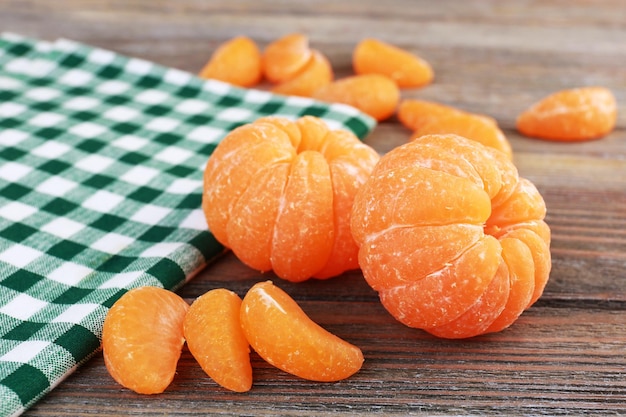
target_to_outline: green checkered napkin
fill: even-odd
[[[275,95],[263,91],[239,89],[220,82],[202,80],[188,73],[66,40],[44,42],[4,33],[0,38],[0,416],[19,415],[99,349],[102,322],[108,308],[129,288],[146,285],[177,289],[223,250],[208,231],[200,208],[203,165],[221,138],[231,129],[265,115],[280,115],[293,118],[308,114],[324,118],[332,128],[347,128],[362,138],[374,127],[374,120],[349,107]]]

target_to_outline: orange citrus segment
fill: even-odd
[[[299,33],[291,33],[267,45],[262,55],[262,66],[263,72],[268,81],[275,83],[279,83],[287,81],[291,79],[304,68],[311,58],[313,54],[309,47],[308,37]]]
[[[210,59],[200,72],[199,77],[207,79],[215,79],[229,83],[241,87],[251,87],[256,85],[260,82],[262,77],[261,62],[261,54],[256,44],[250,38],[243,36],[239,36],[228,41],[219,46],[212,55]]]
[[[251,267],[260,271],[272,271],[271,252],[272,254],[273,235],[280,204],[290,171],[290,164],[286,163],[273,165],[260,171],[256,177],[252,178],[246,189],[233,207],[227,226],[228,239],[236,256],[244,263]]]
[[[546,212],[544,202],[536,188],[529,181],[518,177],[517,169],[505,154],[474,141],[452,134],[422,136],[389,152],[383,156],[355,197],[352,211],[351,230],[359,249],[359,262],[366,280],[379,294],[385,308],[401,322],[447,338],[469,337],[506,328],[541,295],[550,274],[550,230],[543,220]]]
[[[490,325],[501,315],[507,300],[508,295],[510,291],[509,275],[507,266],[502,261],[499,267],[489,285],[472,306],[459,317],[444,325],[427,329],[430,333],[439,337],[443,337],[453,339],[472,337],[486,332]]]
[[[369,74],[365,75],[356,75],[337,80],[317,90],[312,97],[324,101],[334,103],[341,103],[353,106],[379,121],[385,120],[394,114],[400,98],[400,93],[396,84],[389,78],[385,76],[377,74]]]
[[[292,164],[285,190],[280,198],[276,223],[273,234],[271,259],[274,270],[278,276],[284,276],[293,281],[300,281],[310,278],[325,265],[331,252],[334,239],[333,198],[333,189],[328,164],[319,152],[303,151],[297,155]]]
[[[443,225],[457,223],[482,224],[490,215],[490,199],[485,191],[466,178],[459,177],[440,171],[434,171],[428,168],[402,165],[393,170],[393,173],[376,170],[357,195],[360,199],[359,204],[353,207],[353,236],[358,240],[364,241],[367,236],[383,232],[390,228],[404,227],[420,225],[424,226]],[[384,196],[394,196],[392,201]]]
[[[517,120],[517,129],[524,135],[550,140],[565,141],[582,141],[600,138],[611,132],[615,127],[617,116],[617,106],[615,98],[611,91],[603,87],[586,87],[559,91],[544,98],[521,113]]]
[[[398,108],[397,115],[400,122],[406,127],[412,131],[416,131],[422,128],[428,124],[442,118],[462,114],[472,114],[485,120],[490,121],[495,124],[495,119],[481,114],[469,113],[454,107],[431,101],[407,98],[401,101]]]
[[[267,166],[291,161],[295,154],[289,136],[281,129],[270,123],[260,123],[253,125],[244,125],[231,132],[217,147],[209,159],[204,174],[204,183],[211,186],[205,188],[202,204],[211,231],[217,240],[229,248],[227,226],[232,209],[253,178],[257,176],[259,171]]]
[[[238,392],[245,392],[251,389],[252,383],[252,370],[249,354],[249,345],[243,333],[240,322],[241,299],[234,292],[224,289],[214,289],[197,298],[191,306],[184,320],[184,332],[189,350],[207,374],[217,383],[227,389]]]
[[[411,138],[412,140],[420,136],[432,134],[455,134],[481,143],[503,152],[510,158],[512,158],[512,149],[510,144],[504,134],[492,120],[477,115],[465,113],[458,113],[441,117],[428,123],[414,132]]]
[[[379,74],[387,76],[391,79],[401,88],[421,87],[432,82],[434,75],[433,69],[429,63],[418,56],[394,45],[389,44],[375,39],[367,38],[358,43],[353,52],[353,68],[356,74]]]
[[[313,50],[311,58],[305,66],[291,78],[275,86],[272,91],[278,94],[311,97],[315,91],[322,87],[327,85],[332,81],[334,76],[331,65],[326,57],[319,51]]]
[[[534,289],[534,280],[524,278],[535,275],[534,266],[530,249],[525,243],[515,238],[504,238],[499,241],[503,247],[502,257],[508,268],[510,288],[508,292],[508,297],[502,313],[492,322],[486,330],[486,332],[495,332],[503,330],[512,324],[522,313],[529,305]]]
[[[360,265],[369,272],[366,278],[369,285],[375,290],[379,291],[391,286],[398,286],[419,280],[444,268],[457,259],[467,248],[478,242],[483,236],[481,225],[457,224],[437,226],[416,226],[391,228],[371,236],[362,244],[360,252]],[[389,270],[398,271],[405,270],[411,272],[404,274],[389,274]],[[393,252],[387,249],[394,247]]]
[[[269,281],[254,284],[245,296],[241,308],[241,325],[246,338],[257,353],[270,364],[286,372],[305,379],[323,382],[338,381],[349,377],[360,370],[364,359],[360,349],[322,328],[308,317],[300,307],[289,295]]]
[[[499,267],[501,249],[496,239],[486,236],[471,246],[456,259],[452,260],[443,268],[419,280],[385,289],[380,292],[380,299],[384,306],[401,322],[411,327],[422,328],[426,330],[449,323],[466,312],[487,289]]]
[[[183,321],[189,307],[183,299],[173,292],[158,287],[140,287],[127,292],[115,302],[105,317],[102,335],[103,354],[106,367],[111,376],[121,385],[141,394],[155,394],[163,392],[170,384],[174,377],[178,360],[185,340],[183,333]]]

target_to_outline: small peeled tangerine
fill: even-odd
[[[368,284],[378,292],[383,305],[398,320],[408,326],[423,329],[436,336],[447,338],[464,338],[501,330],[509,326],[540,297],[548,279],[551,266],[549,226],[543,221],[546,209],[543,199],[531,182],[518,176],[516,168],[506,155],[474,141],[455,135],[427,135],[394,149],[382,157],[368,180],[355,197],[352,215],[352,231],[359,248],[359,262]]]
[[[204,174],[204,189],[202,205],[210,230],[218,241],[228,248],[245,264],[260,271],[273,270],[278,277],[295,282],[312,278],[329,278],[358,267],[358,250],[350,231],[350,216],[353,198],[379,159],[379,154],[346,130],[331,130],[321,119],[307,116],[294,121],[282,118],[268,117],[235,129],[219,144],[209,159]]]

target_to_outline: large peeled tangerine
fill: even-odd
[[[420,328],[440,337],[461,338],[499,331],[509,326],[540,297],[548,279],[551,263],[549,247],[550,231],[544,220],[546,209],[543,199],[531,182],[518,176],[516,168],[503,153],[455,135],[427,135],[391,151],[383,157],[355,198],[352,215],[352,231],[359,248],[359,262],[368,283],[377,291],[384,306],[397,320],[411,327]]]

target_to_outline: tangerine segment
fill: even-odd
[[[525,243],[518,239],[514,238],[504,238],[499,240],[503,248],[502,257],[508,268],[509,276],[509,288],[507,301],[501,313],[488,327],[484,332],[498,332],[508,327],[517,320],[517,319],[529,305],[534,291],[534,280],[523,278],[535,275],[534,266],[530,249]]]
[[[371,169],[379,159],[379,155],[368,146],[356,140],[354,136],[344,131],[330,131],[333,140],[327,140],[321,151],[324,156],[329,162],[330,173],[333,186],[333,201],[335,232],[334,246],[325,266],[315,274],[315,278],[327,278],[335,276],[346,270],[358,269],[358,249],[351,234],[350,225],[351,211],[354,197],[369,175]]]
[[[249,38],[244,36],[238,36],[222,44],[217,48],[199,74],[201,78],[220,80],[241,87],[251,87],[256,85],[260,82],[262,77],[261,60],[261,54],[255,42]]]
[[[115,302],[105,317],[102,335],[103,354],[106,367],[111,376],[121,385],[138,393],[145,394],[155,394],[163,392],[169,385],[173,379],[184,342],[183,322],[189,306],[183,299],[173,292],[158,287],[140,287],[128,291]]]
[[[315,91],[322,87],[327,85],[333,81],[334,75],[331,65],[327,58],[319,51],[313,50],[311,59],[294,77],[275,86],[272,90],[275,93],[286,95],[294,95],[298,96],[311,97]]]
[[[227,389],[237,392],[244,392],[249,391],[252,385],[252,370],[249,354],[249,345],[243,333],[240,322],[241,299],[235,292],[220,288],[209,291],[196,299],[192,304],[184,320],[184,332],[189,350],[208,376],[221,386]]]
[[[335,238],[334,233],[335,229],[333,211],[333,186],[327,161],[318,151],[303,151],[297,155],[292,163],[288,180],[280,199],[272,239],[271,258],[273,269],[277,275],[287,277],[292,281],[304,281],[322,269],[329,259]]]
[[[480,240],[471,246],[456,259],[451,260],[441,269],[418,280],[402,285],[397,285],[385,289],[379,292],[381,302],[394,317],[406,325],[427,330],[431,328],[444,325],[458,318],[472,307],[489,286],[495,275],[500,263],[501,248],[497,240],[489,236],[485,236]],[[413,273],[406,269],[398,273]]]
[[[257,176],[252,179],[246,189],[233,207],[228,221],[227,228],[228,239],[234,253],[243,263],[259,271],[270,271],[273,267],[271,259],[274,231],[281,201],[291,168],[289,163],[282,163],[273,165],[260,171]]]
[[[241,323],[243,331],[250,344],[259,355],[270,364],[286,372],[305,379],[322,382],[338,381],[349,377],[359,371],[364,360],[361,350],[357,347],[332,334],[310,319],[295,301],[286,293],[270,281],[256,283],[244,297],[241,309]]]
[[[278,39],[267,45],[262,55],[262,65],[263,73],[269,82],[275,83],[279,83],[287,81],[293,78],[307,65],[313,54],[309,46],[308,36],[298,33],[292,33]]]
[[[273,270],[282,278],[293,281],[301,281],[312,277],[327,278],[358,267],[356,245],[350,231],[350,215],[353,198],[379,159],[379,154],[348,131],[331,131],[322,120],[308,116],[294,121],[278,118],[264,118],[233,131],[219,144],[207,163],[204,178],[203,208],[209,228],[220,242],[232,250],[240,260],[253,268],[263,271]]]
[[[261,122],[254,125],[244,125],[234,130],[223,139],[210,157],[205,168],[203,180],[205,185],[204,190],[202,204],[209,228],[218,241],[227,247],[231,247],[228,241],[227,225],[234,205],[239,199],[241,195],[248,187],[251,180],[257,176],[259,171],[267,166],[289,162],[293,159],[295,152],[291,144],[291,139],[283,129],[271,123]]]
[[[469,247],[477,243],[483,236],[482,227],[478,225],[460,224],[449,224],[451,225],[429,226],[393,227],[370,237],[364,242],[359,253],[360,265],[369,272],[366,278],[368,283],[374,290],[379,291],[391,286],[399,286],[420,280],[443,269],[456,259]],[[390,275],[389,271],[399,271],[403,269],[411,271],[411,273]],[[389,252],[390,247],[395,249]]]
[[[383,156],[354,199],[351,224],[353,236],[359,247],[359,264],[368,283],[378,292],[383,304],[396,319],[410,326],[421,328],[438,336],[451,338],[466,337],[503,329],[508,326],[541,295],[549,276],[551,261],[549,249],[550,231],[544,221],[545,203],[534,186],[526,180],[519,178],[515,166],[504,154],[474,141],[454,135],[426,135],[393,150]],[[473,209],[474,213],[464,218],[460,215]],[[445,219],[446,212],[458,213]]]
[[[481,143],[503,152],[512,160],[512,149],[510,144],[504,134],[494,122],[481,116],[465,113],[459,113],[441,117],[425,125],[413,133],[411,140],[423,135],[434,134],[455,134]]]
[[[413,131],[419,130],[428,124],[442,118],[455,115],[464,114],[472,114],[485,120],[490,121],[495,124],[496,120],[488,116],[472,113],[468,113],[454,107],[435,102],[416,99],[405,99],[400,102],[397,113],[398,119],[404,126]]]
[[[352,229],[355,240],[361,245],[368,239],[391,228],[418,226],[433,226],[460,223],[480,225],[486,221],[490,214],[490,200],[486,192],[468,179],[423,167],[398,165],[396,169],[380,172],[377,168],[356,195],[352,213]]]
[[[518,116],[517,123],[517,129],[524,135],[550,140],[563,141],[582,141],[600,138],[611,132],[615,127],[617,116],[617,104],[614,96],[609,89],[602,87],[584,87],[559,91],[547,96],[527,109]]]
[[[400,98],[400,93],[396,84],[388,77],[377,74],[366,74],[347,77],[333,82],[319,89],[313,94],[313,98],[332,103],[341,103],[353,106],[379,121],[385,120],[394,114]]]
[[[353,52],[353,66],[355,73],[360,75],[367,74],[379,74],[384,75],[390,78],[401,88],[421,87],[432,82],[434,75],[433,69],[429,63],[418,56],[394,45],[389,44],[372,38],[367,38],[358,43]]]
[[[439,337],[454,339],[466,338],[471,337],[485,333],[490,326],[501,314],[504,309],[510,290],[510,280],[508,268],[502,261],[494,277],[488,287],[473,305],[459,317],[452,321],[441,326],[428,329],[428,332]]]

